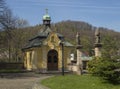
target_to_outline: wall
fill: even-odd
[[[22,63],[0,63],[0,69],[24,69],[24,64]]]

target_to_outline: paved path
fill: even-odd
[[[38,84],[41,82],[39,81],[48,77],[51,77],[47,75],[34,74],[28,73],[23,73],[19,74],[8,74],[6,75],[2,78],[0,78],[0,89],[49,89],[41,85]]]

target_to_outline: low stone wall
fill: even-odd
[[[22,63],[0,63],[0,69],[24,69],[24,64]]]
[[[71,71],[77,71],[77,65],[75,64],[69,64],[68,66],[68,70]]]
[[[73,63],[68,65],[68,70],[71,71],[76,74],[81,75],[81,73],[82,73],[80,68],[77,64],[76,66],[76,63]]]

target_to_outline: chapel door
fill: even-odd
[[[47,66],[48,70],[58,70],[58,54],[56,50],[51,50],[49,51],[47,56],[48,56],[47,62]]]

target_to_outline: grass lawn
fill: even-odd
[[[42,84],[52,89],[120,89],[120,85],[113,85],[106,82],[97,77],[94,77],[90,75],[81,75],[83,76],[75,75],[67,75],[63,76],[57,76],[46,79],[41,82]]]

